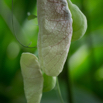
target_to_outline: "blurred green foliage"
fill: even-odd
[[[68,75],[71,77],[72,95],[74,103],[103,103],[103,19],[103,9],[102,11],[103,4],[103,0],[72,0],[73,3],[77,4],[82,11],[86,16],[88,21],[88,29],[84,37],[77,41],[71,43],[71,45],[67,61],[67,66],[65,66],[63,71],[60,75],[59,77],[62,94],[65,101],[65,103],[67,102],[68,98],[67,94],[68,94],[67,88],[70,86],[67,83],[65,73],[66,68],[67,69],[71,71]],[[23,81],[20,68],[20,62],[19,64],[21,53],[24,52],[28,52],[35,53],[37,56],[37,48],[30,49],[22,47],[17,41],[13,34],[11,22],[12,18],[12,13],[11,9],[12,5],[12,1],[8,0],[0,0],[0,103],[26,103],[26,101],[23,88]],[[32,44],[29,46],[35,46],[37,45],[37,41],[38,31],[39,29],[37,25],[37,19],[28,21],[27,18],[28,18],[27,13],[29,12],[34,15],[37,15],[37,9],[36,0],[14,0],[14,18],[15,29],[17,37],[22,43],[22,44],[27,45],[32,41]],[[40,103],[59,103],[59,100],[56,95],[56,88],[50,92],[44,93],[43,95],[42,102]]]

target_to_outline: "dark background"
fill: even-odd
[[[72,2],[79,6],[82,12],[86,15],[88,22],[88,28],[86,34],[79,40],[71,43],[71,45],[67,61],[62,72],[59,77],[60,86],[64,101],[67,103],[70,96],[68,91],[71,90],[72,94],[73,102],[76,103],[103,103],[103,8],[103,0],[72,0]],[[24,94],[23,85],[23,81],[20,68],[20,59],[21,53],[25,52],[29,52],[33,53],[37,55],[37,50],[36,48],[30,49],[22,47],[17,41],[13,34],[11,21],[12,19],[12,13],[11,9],[12,5],[12,1],[10,0],[0,0],[0,103],[26,103],[26,100]],[[14,18],[14,24],[17,37],[20,41],[22,44],[27,45],[32,41],[32,42],[31,46],[35,46],[37,45],[37,41],[38,31],[39,30],[38,26],[35,26],[38,24],[36,19],[28,21],[27,18],[27,13],[29,12],[32,14],[38,15],[37,14],[36,0],[14,0],[14,9],[13,9],[15,17]],[[60,100],[56,94],[56,88],[50,92],[44,93],[42,99],[41,103],[60,103]],[[71,80],[71,83],[68,83],[68,80]]]

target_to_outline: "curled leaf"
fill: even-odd
[[[27,103],[40,103],[40,102],[42,96],[43,84],[43,78],[39,65],[37,57],[35,55],[28,53],[23,53],[21,57],[20,63],[23,77],[24,83],[24,88],[27,101]]]
[[[87,20],[85,16],[75,4],[74,4],[69,0],[68,1],[68,5],[72,15],[73,23],[73,32],[72,41],[75,41],[81,38],[85,33],[87,29]]]
[[[61,73],[65,62],[67,57],[71,41],[72,33],[72,21],[71,14],[68,8],[68,5],[66,0],[37,0],[38,18],[39,29],[38,40],[38,52],[39,56],[40,66],[42,68],[43,72],[47,74],[49,76],[57,76]]]

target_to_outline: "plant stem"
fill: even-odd
[[[61,103],[64,103],[61,93],[59,85],[58,76],[57,79],[57,88],[59,97],[61,101]]]
[[[64,75],[65,79],[64,77],[66,83],[68,95],[68,103],[73,103],[72,92],[72,88],[70,75],[70,71],[68,67],[68,58],[67,60],[64,67],[64,71],[65,77]]]

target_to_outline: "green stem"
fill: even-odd
[[[61,101],[61,103],[64,103],[61,93],[59,85],[58,76],[57,79],[57,88],[59,97]]]
[[[69,98],[69,103],[73,103],[72,92],[72,87],[70,75],[70,71],[67,67],[67,79],[68,77],[67,82],[68,86]]]
[[[70,79],[71,75],[70,77],[70,72],[68,64],[68,59],[69,61],[68,57],[67,60],[64,66],[64,70],[63,71],[64,75],[63,75],[66,85],[67,91],[68,95],[67,93],[68,103],[73,103],[72,93],[72,89],[71,78]]]

